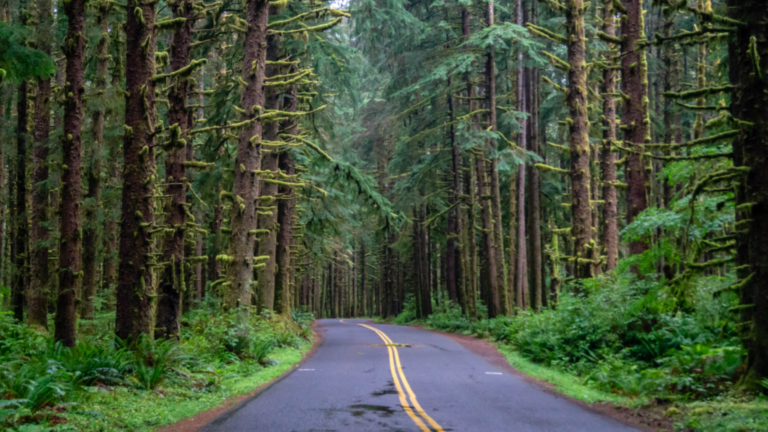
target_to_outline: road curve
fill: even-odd
[[[635,430],[611,419],[589,411],[564,399],[548,393],[516,376],[500,370],[445,336],[409,327],[374,324],[367,320],[330,319],[317,322],[324,338],[322,346],[301,367],[254,398],[225,414],[202,429],[206,432],[405,431],[486,431],[630,432]]]

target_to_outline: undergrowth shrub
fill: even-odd
[[[485,318],[485,310],[480,302],[480,319],[471,321],[456,303],[447,300],[441,302],[424,322],[428,328],[469,334],[508,344],[528,359],[581,377],[585,383],[602,390],[627,395],[652,395],[663,398],[703,398],[723,393],[737,377],[743,354],[733,315],[727,310],[736,304],[736,295],[725,293],[721,290],[733,282],[730,278],[700,277],[673,292],[651,274],[638,281],[626,268],[611,275],[580,281],[579,291],[566,288],[561,294],[556,308],[545,308],[539,313],[518,310],[512,317]],[[398,324],[406,324],[416,319],[414,298],[409,298],[404,311],[394,321]],[[686,298],[683,303],[677,299],[682,295]]]
[[[100,390],[113,391],[116,385],[136,392],[157,391],[168,386],[184,393],[208,393],[218,391],[223,380],[250,375],[263,368],[279,362],[268,358],[276,347],[297,347],[303,339],[311,340],[313,315],[299,310],[289,317],[252,313],[245,323],[236,314],[222,313],[219,301],[208,297],[182,318],[180,340],[154,340],[145,336],[130,345],[114,339],[114,327],[106,321],[114,321],[114,312],[97,314],[93,320],[79,322],[79,340],[75,347],[69,348],[54,342],[51,335],[18,323],[7,313],[0,313],[0,430],[15,429],[22,425],[61,420],[56,414],[87,401],[91,394]]]

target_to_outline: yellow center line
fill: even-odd
[[[397,366],[397,371],[410,398],[417,413],[423,417],[437,432],[445,432],[443,428],[424,411],[418,402],[416,397],[409,384],[402,369],[397,348],[392,346],[393,342],[383,331],[363,324],[358,324],[377,333],[387,345],[389,351],[391,371],[397,388],[400,395],[401,403],[412,418],[422,430],[431,430],[426,428],[418,417],[411,415],[410,408],[405,401],[405,397],[395,372],[395,364],[392,362],[393,350],[395,362]]]

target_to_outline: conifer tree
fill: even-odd
[[[105,0],[92,3],[92,8],[96,9],[96,24],[100,33],[94,54],[96,58],[95,97],[100,105],[92,112],[91,131],[92,142],[88,149],[90,153],[90,158],[85,167],[88,189],[85,195],[85,206],[83,229],[83,252],[82,256],[83,268],[82,291],[82,318],[87,319],[93,318],[94,310],[93,298],[96,294],[98,279],[98,262],[97,255],[101,240],[99,222],[101,210],[102,188],[102,153],[104,149],[104,132],[106,120],[106,110],[105,103],[109,69],[109,16],[113,4]]]
[[[76,345],[76,295],[78,291],[78,285],[82,280],[82,223],[80,204],[82,198],[81,171],[81,142],[83,111],[85,49],[85,0],[71,0],[63,5],[68,21],[67,33],[63,45],[62,50],[66,57],[65,84],[62,89],[64,101],[63,133],[61,139],[63,157],[62,173],[60,223],[61,236],[59,258],[59,285],[55,325],[55,338],[68,347]]]
[[[28,298],[28,322],[31,327],[47,328],[49,269],[49,260],[50,236],[48,231],[49,187],[48,149],[50,132],[51,90],[51,77],[37,78],[34,114],[34,123],[32,163],[31,248],[30,259],[30,282]],[[36,47],[50,56],[52,40],[52,3],[48,0],[42,0],[37,3]]]
[[[142,335],[152,334],[156,302],[154,267],[154,244],[151,233],[154,229],[155,183],[157,179],[155,160],[155,136],[161,129],[160,123],[156,121],[155,102],[155,86],[153,78],[156,74],[155,59],[157,17],[154,3],[129,0],[127,4],[125,28],[126,38],[125,74],[126,82],[123,154],[124,161],[122,197],[116,315],[116,336],[124,340],[136,340]]]
[[[267,0],[247,0],[245,9],[247,30],[244,38],[242,83],[244,87],[240,104],[242,124],[239,134],[234,169],[234,183],[230,221],[231,230],[228,273],[224,298],[224,308],[229,309],[247,308],[250,304],[253,278],[254,237],[250,232],[257,227],[256,212],[260,194],[259,179],[256,173],[260,168],[262,123],[257,119],[264,111],[264,93],[263,86],[266,68],[268,5]]]

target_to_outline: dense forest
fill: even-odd
[[[150,390],[165,382],[182,387],[224,388],[222,371],[236,368],[245,375],[270,365],[269,352],[292,353],[312,339],[309,324],[314,318],[371,317],[400,324],[411,323],[493,339],[530,361],[575,376],[586,386],[633,400],[655,400],[682,428],[762,430],[768,381],[768,285],[768,163],[768,2],[755,0],[426,0],[279,0],[203,1],[183,0],[2,0],[0,10],[0,425],[15,428],[25,424],[86,424],[60,405],[106,386]],[[684,406],[704,402],[699,418]]]

